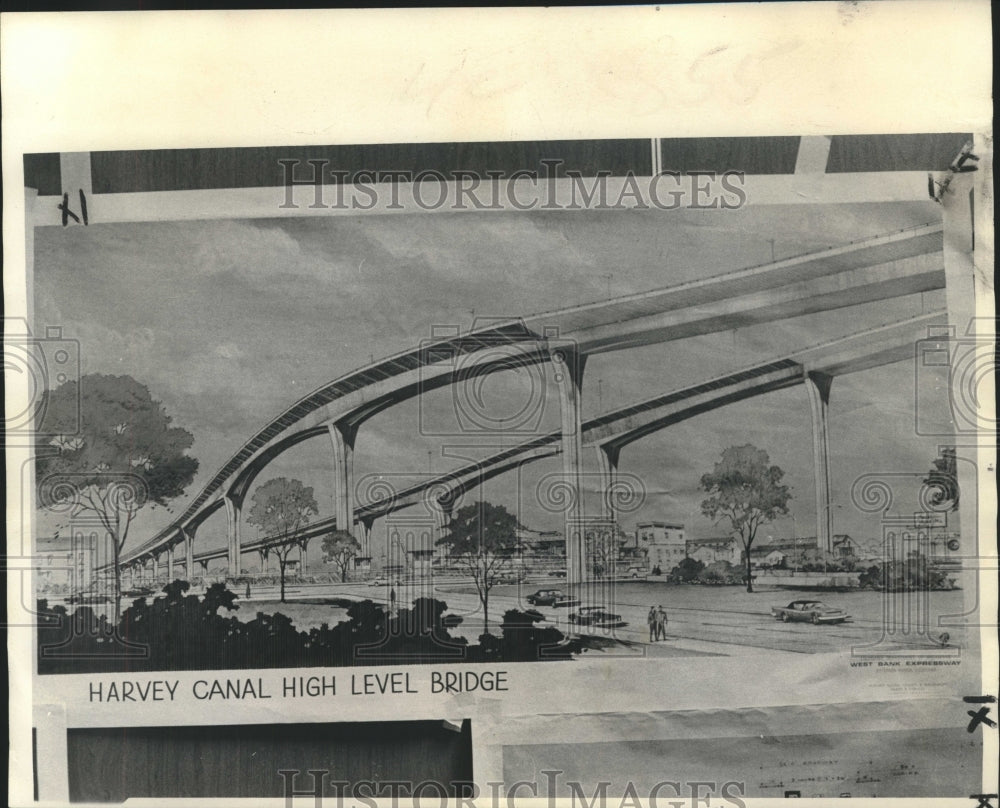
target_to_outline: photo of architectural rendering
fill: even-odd
[[[851,175],[870,183],[975,164],[971,134],[781,137],[112,152],[25,156],[26,182],[35,192],[32,335],[44,375],[34,415],[39,673],[491,662],[571,662],[582,658],[890,653],[952,656],[977,652],[961,618],[976,596],[959,506],[961,407],[949,399],[948,345],[954,334],[941,203],[910,189],[893,200],[795,204],[790,193],[811,176]],[[220,193],[255,193],[252,212],[226,210],[175,219],[157,214],[154,200],[196,190],[207,200]],[[139,197],[154,207],[137,222],[115,205]],[[78,193],[55,192],[83,176]]]

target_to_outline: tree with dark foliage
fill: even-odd
[[[120,614],[121,584],[120,557],[136,514],[146,505],[164,505],[184,492],[198,468],[198,461],[185,453],[193,443],[192,434],[173,425],[161,402],[154,400],[148,388],[130,377],[90,374],[43,393],[39,408],[39,434],[51,436],[47,446],[39,446],[36,455],[36,476],[41,507],[65,509],[72,515],[86,510],[96,514],[111,540],[114,569],[114,613],[116,622]]]
[[[723,451],[721,461],[716,463],[712,472],[701,476],[701,489],[712,495],[701,503],[702,514],[717,522],[727,519],[733,531],[740,539],[744,553],[746,569],[746,592],[752,592],[751,547],[761,526],[788,512],[788,502],[791,498],[789,487],[779,484],[785,473],[777,465],[770,465],[768,453],[749,444],[730,448]]]

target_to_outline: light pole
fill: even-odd
[[[793,548],[795,552],[795,561],[797,565],[799,561],[799,550],[796,519],[793,510],[788,512],[793,524]]]

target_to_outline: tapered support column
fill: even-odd
[[[361,533],[359,543],[361,547],[361,556],[371,559],[371,536],[373,527],[375,520],[372,516],[360,520]]]
[[[832,516],[829,471],[829,445],[827,423],[827,416],[830,390],[833,378],[823,373],[808,372],[806,382],[806,387],[809,396],[812,424],[817,530],[817,548],[822,548],[827,553],[832,553]]]
[[[307,568],[308,562],[308,539],[300,544],[300,574],[304,574]]]
[[[260,567],[261,573],[267,573],[268,569],[268,564],[269,554],[264,550],[259,550],[258,553],[260,560]]]
[[[193,579],[195,575],[193,550],[194,544],[194,532],[190,533],[184,530],[181,531],[183,537],[185,553],[185,568],[187,576],[189,580]]]
[[[435,530],[431,548],[435,557],[442,557],[448,554],[446,545],[439,545],[438,542],[445,537],[452,519],[455,499],[450,497],[446,496],[442,498],[438,498],[431,509],[435,520]]]
[[[357,433],[357,428],[346,424],[330,423],[328,429],[333,447],[335,468],[334,473],[334,503],[337,529],[352,533],[354,532],[354,506],[353,502],[354,490],[353,459],[355,438]]]
[[[240,575],[240,529],[242,502],[231,496],[226,496],[225,502],[228,524],[227,536],[228,540],[227,546],[228,550],[227,555],[228,575],[233,577]]]
[[[174,547],[172,544],[167,546],[166,555],[166,577],[168,582],[172,581],[174,562]]]
[[[565,530],[568,584],[580,586],[586,581],[583,521],[582,456],[581,396],[585,358],[572,350],[557,350],[552,353],[552,365],[553,377],[559,390],[561,425],[561,449],[563,480],[565,487]]]
[[[602,444],[596,446],[601,479],[602,510],[603,518],[611,524],[616,524],[617,514],[615,504],[615,486],[617,478],[620,451],[620,447],[613,444]]]

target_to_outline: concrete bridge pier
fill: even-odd
[[[269,553],[265,549],[261,549],[257,551],[259,556],[261,573],[266,574],[268,570],[268,565]]]
[[[174,557],[174,544],[168,544],[166,552],[166,577],[169,583],[173,577]]]
[[[832,539],[833,533],[830,485],[829,444],[827,424],[829,398],[833,377],[819,372],[809,372],[806,376],[806,387],[809,398],[812,421],[813,452],[817,527],[817,548],[824,548],[827,553],[832,553]]]
[[[586,357],[570,349],[557,349],[552,352],[551,359],[553,375],[559,392],[561,424],[561,450],[565,503],[564,515],[567,565],[567,582],[570,587],[580,587],[586,582],[582,489],[582,443],[581,394]]]
[[[189,581],[193,579],[195,575],[193,550],[194,544],[194,534],[182,529],[180,532],[184,545],[185,555],[185,571]]]
[[[357,434],[357,427],[350,424],[333,422],[328,425],[334,456],[334,504],[337,529],[353,533],[354,523],[354,469],[353,464],[354,446]]]
[[[361,547],[361,556],[367,558],[371,558],[371,537],[373,526],[375,521],[375,517],[363,517],[359,520],[360,530],[359,543]]]
[[[613,525],[616,523],[617,514],[615,504],[615,486],[617,479],[620,451],[620,447],[610,443],[596,445],[597,454],[600,472],[602,501],[602,514],[604,519]]]
[[[242,507],[242,500],[230,495],[224,498],[227,516],[227,568],[227,575],[237,577],[240,573],[240,527]]]

